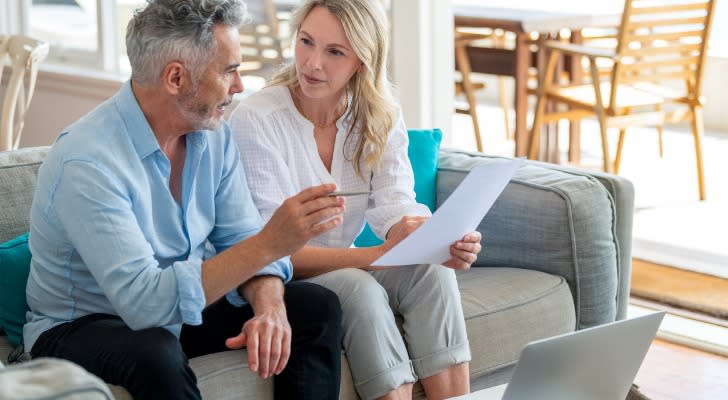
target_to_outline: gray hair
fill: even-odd
[[[127,26],[126,41],[127,51],[132,71],[132,81],[141,84],[150,84],[159,79],[166,65],[175,60],[182,62],[189,71],[194,82],[200,78],[216,51],[216,43],[214,39],[213,28],[217,23],[238,28],[247,18],[246,5],[240,0],[148,0],[147,6],[136,11]]]

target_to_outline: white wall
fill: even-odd
[[[21,147],[51,145],[61,130],[94,108],[117,91],[122,84],[117,80],[99,77],[71,75],[57,72],[40,71],[35,93],[28,111],[20,144]]]
[[[453,20],[450,2],[439,0],[398,0],[391,3],[392,35],[392,80],[397,85],[406,125],[411,128],[423,128],[440,127],[444,133],[444,144],[449,143],[454,91],[453,80],[454,56],[452,32],[453,32]]]
[[[703,94],[706,99],[705,111],[704,116],[706,130],[720,131],[728,134],[728,109],[725,104],[728,104],[728,72],[728,56],[722,56],[720,57],[708,57],[703,79]]]

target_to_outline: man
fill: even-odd
[[[275,375],[275,398],[338,398],[340,369],[341,313],[336,295],[317,285],[290,282],[292,270],[288,256],[316,235],[340,225],[344,199],[326,196],[335,189],[332,184],[310,188],[287,200],[264,227],[248,190],[237,150],[221,117],[234,94],[244,90],[237,71],[241,56],[237,33],[245,12],[241,0],[153,0],[136,14],[127,27],[127,47],[133,75],[117,94],[61,133],[41,168],[31,212],[30,248],[33,255],[27,290],[29,312],[23,340],[33,357],[50,356],[72,360],[108,382],[126,387],[135,399],[185,399],[201,397],[186,358],[247,346],[249,368],[265,378]]]

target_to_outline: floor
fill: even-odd
[[[657,339],[652,344],[635,379],[640,391],[653,400],[705,400],[728,399],[728,358],[674,344],[670,342]]]

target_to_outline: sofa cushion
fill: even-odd
[[[436,201],[436,184],[438,165],[439,150],[442,137],[442,133],[440,129],[435,128],[431,129],[408,130],[408,136],[409,140],[408,149],[408,156],[412,166],[415,179],[414,189],[417,203],[426,205],[431,211],[435,211]],[[382,240],[375,235],[367,223],[364,229],[355,240],[355,246],[360,247],[368,247],[381,244]]]
[[[470,365],[471,379],[479,377],[508,367],[515,363],[522,348],[529,342],[551,336],[573,331],[575,327],[575,317],[572,297],[566,280],[562,277],[532,270],[513,268],[472,268],[466,271],[458,272],[458,282],[472,356]]]
[[[596,179],[590,176],[545,168],[528,162],[519,168],[478,228],[483,235],[482,243],[485,248],[479,255],[474,267],[516,266],[562,276],[568,281],[576,310],[576,328],[581,329],[612,321],[616,319],[620,264],[619,249],[616,233],[616,216],[613,199],[605,187]],[[455,151],[441,151],[437,187],[438,205],[442,203],[473,167],[485,163],[499,162],[499,158]],[[492,226],[497,226],[497,235],[492,234]],[[539,214],[532,210],[543,210]]]
[[[22,327],[26,321],[25,314],[28,309],[25,293],[25,289],[29,272],[31,255],[28,246],[28,234],[26,233],[7,242],[0,244],[0,325],[5,332],[11,345],[18,346],[22,339]]]
[[[272,399],[273,385],[272,379],[261,380],[257,375],[249,370],[247,364],[247,350],[235,350],[206,355],[190,359],[190,366],[197,377],[199,387],[205,398],[214,399],[247,400]],[[354,391],[351,375],[346,358],[342,352],[341,361],[341,378],[340,399],[349,400],[358,399]],[[122,387],[114,385],[109,385],[116,400],[132,400],[130,394]]]
[[[0,242],[4,242],[29,230],[29,212],[34,192],[37,171],[50,147],[35,147],[13,151],[0,152],[0,199],[2,199],[2,207],[0,207]]]

